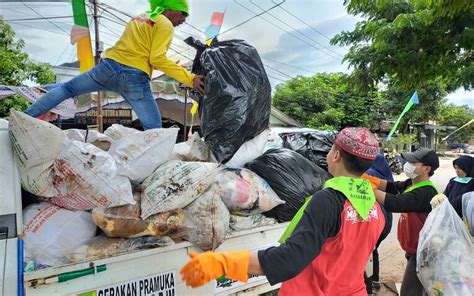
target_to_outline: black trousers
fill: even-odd
[[[416,254],[406,253],[407,264],[402,283],[401,288],[400,296],[422,296],[426,294],[422,285],[417,276],[416,269]]]

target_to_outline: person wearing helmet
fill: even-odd
[[[204,91],[204,77],[193,74],[183,67],[168,59],[166,55],[172,41],[174,33],[174,27],[181,25],[189,14],[189,8],[186,0],[150,0],[151,10],[144,14],[132,18],[126,26],[122,35],[112,48],[107,49],[101,62],[90,70],[75,77],[69,81],[50,91],[41,97],[25,111],[29,116],[37,117],[48,111],[66,99],[83,94],[98,91],[111,91],[120,94],[131,106],[137,115],[145,129],[158,128],[162,126],[160,111],[151,91],[150,80],[154,69],[159,70],[180,82],[200,92]]]

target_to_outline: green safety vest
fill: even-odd
[[[420,182],[413,185],[407,188],[404,192],[404,193],[413,191],[413,190],[426,186],[430,186],[434,188],[436,192],[439,192],[435,185],[434,184],[431,180],[427,180]]]
[[[368,214],[375,202],[375,196],[369,181],[364,179],[340,176],[331,179],[325,182],[324,188],[331,188],[344,194],[361,218],[365,220],[368,218]],[[285,231],[279,241],[282,245],[291,235],[302,217],[307,206],[313,197],[309,196],[293,218]]]

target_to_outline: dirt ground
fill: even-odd
[[[399,218],[399,214],[394,213],[392,230],[390,234],[381,244],[379,248],[380,268],[380,282],[384,283],[386,282],[401,283],[405,268],[406,262],[403,251],[400,246],[397,239],[397,223]],[[445,158],[440,158],[440,168],[435,173],[432,180],[440,191],[444,191],[449,179],[455,176],[455,173],[452,164],[453,158],[443,157]],[[397,295],[385,287],[375,295]],[[394,175],[395,180],[403,180],[407,177],[402,173],[401,175]]]

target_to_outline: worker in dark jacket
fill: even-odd
[[[406,252],[407,264],[402,283],[401,290],[401,296],[420,295],[424,295],[424,290],[422,285],[417,276],[416,269],[416,256],[419,237],[419,234],[431,209],[430,201],[438,192],[435,185],[429,180],[439,166],[439,161],[438,157],[434,151],[426,148],[421,148],[412,153],[402,153],[402,158],[407,161],[404,166],[404,171],[409,179],[405,181],[397,182],[390,182],[373,177],[363,176],[370,180],[375,190],[376,199],[389,211],[397,213],[401,213],[398,225],[398,239],[404,251]]]
[[[248,281],[248,275],[265,275],[271,284],[282,283],[279,295],[349,295],[358,296],[367,295],[363,274],[370,255],[373,250],[385,223],[380,205],[375,202],[375,197],[368,181],[359,177],[371,166],[377,154],[378,144],[373,134],[365,128],[345,128],[338,135],[335,143],[327,156],[328,170],[335,177],[326,182],[323,190],[316,192],[303,209],[299,220],[295,219],[290,223],[296,223],[294,230],[280,246],[272,247],[256,252],[243,251],[229,252],[207,252],[200,254],[190,253],[191,260],[181,271],[185,283],[193,287],[202,285],[225,274],[230,279],[241,281]]]
[[[462,198],[463,194],[469,192],[474,191],[474,158],[467,156],[461,156],[453,161],[453,165],[457,176],[451,179],[450,180],[444,192],[444,193],[448,198],[451,204],[454,208],[460,217],[462,218]]]
[[[389,235],[392,227],[393,216],[392,212],[385,210],[382,205],[382,209],[385,215],[386,224],[384,229],[378,241],[375,249],[372,254],[373,270],[372,277],[366,278],[367,292],[371,295],[373,289],[377,290],[381,288],[379,281],[379,277],[380,269],[378,248],[383,240]],[[382,153],[378,153],[376,158],[371,168],[369,168],[366,172],[367,175],[373,176],[390,182],[394,181],[391,169],[385,157]]]

